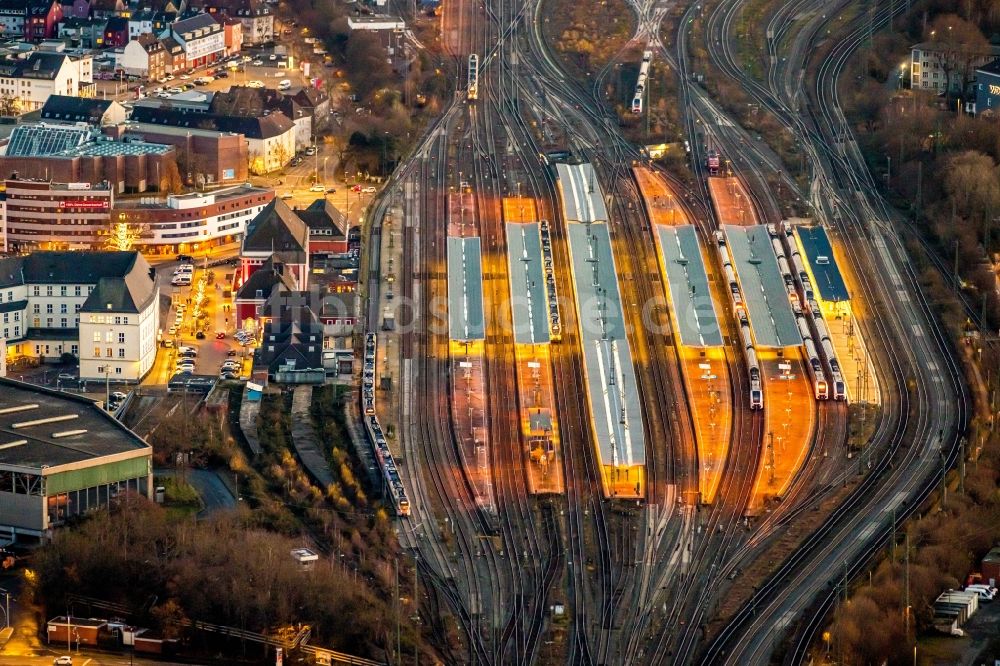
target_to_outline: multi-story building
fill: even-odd
[[[24,40],[38,42],[56,37],[58,24],[63,17],[62,5],[56,0],[28,0],[24,30]]]
[[[53,529],[74,518],[105,507],[125,493],[135,493],[152,499],[152,448],[91,400],[65,392],[55,391],[0,378],[0,430],[7,434],[0,449],[0,538],[6,541],[38,542],[51,537]]]
[[[107,23],[107,19],[87,18],[79,18],[73,17],[60,22],[58,30],[58,39],[68,40],[74,46],[82,48],[99,49],[104,48],[104,29]]]
[[[167,52],[162,41],[151,34],[147,33],[133,39],[126,44],[117,58],[117,67],[123,70],[126,75],[142,77],[152,81],[159,80],[167,74]]]
[[[171,38],[183,47],[187,68],[196,68],[220,59],[225,56],[225,37],[223,27],[211,16],[207,14],[199,14],[194,16],[174,22],[163,36]]]
[[[93,96],[93,65],[91,56],[71,56],[63,53],[35,51],[25,57],[12,60],[0,61],[0,96],[13,100],[18,113],[26,113],[41,108],[51,95]]]
[[[242,38],[244,45],[257,46],[273,41],[274,37],[274,17],[271,7],[266,3],[260,0],[207,0],[203,6],[204,11],[213,15],[224,15],[239,20],[242,26]]]
[[[197,251],[240,241],[246,232],[247,226],[275,198],[272,190],[241,185],[205,193],[198,192],[169,196],[164,199],[118,199],[110,217],[114,223],[122,223],[137,230],[139,234],[136,245],[149,255],[160,254],[171,256],[176,254]]]
[[[151,143],[139,140],[116,140],[102,133],[97,126],[88,127],[82,123],[100,124],[106,117],[117,114],[118,103],[53,96],[43,109],[50,121],[77,124],[63,125],[40,123],[15,127],[8,142],[0,147],[0,173],[13,175],[12,180],[63,183],[77,183],[78,190],[86,186],[99,189],[111,189],[118,193],[141,193],[150,189],[161,191],[179,182],[176,161],[176,151],[171,145]],[[94,107],[88,107],[88,102],[94,103]]]
[[[214,131],[223,134],[240,134],[245,138],[247,145],[248,167],[251,173],[262,174],[276,171],[288,163],[296,153],[296,128],[292,121],[281,112],[272,112],[266,115],[251,117],[189,112],[175,109],[141,105],[135,105],[130,121],[147,125],[160,125],[183,129]]]
[[[26,4],[24,0],[0,0],[0,36],[6,39],[15,38],[22,38],[25,30],[26,10]]]
[[[63,354],[71,354],[80,360],[80,380],[138,381],[151,369],[155,356],[159,322],[158,289],[152,269],[139,252],[43,252],[0,259],[0,297],[3,301],[2,325],[6,359],[33,358],[43,361],[58,361]]]
[[[242,134],[187,127],[178,127],[130,122],[116,128],[116,135],[129,137],[154,143],[172,145],[177,151],[176,161],[182,181],[188,185],[225,185],[246,182],[248,177],[249,151],[248,141]]]
[[[96,186],[89,183],[55,183],[44,180],[8,180],[4,181],[6,186],[5,220],[6,224],[5,246],[7,251],[23,252],[31,250],[72,249],[88,249],[99,246],[106,241],[109,233],[110,212],[113,206],[114,192],[108,185]]]
[[[954,94],[965,93],[964,86],[972,81],[975,70],[1000,56],[1000,47],[990,45],[981,53],[970,53],[963,49],[955,48],[943,43],[927,42],[911,46],[910,79],[910,89],[932,91],[939,93],[948,92]]]
[[[113,100],[92,98],[83,98],[60,95],[53,95],[45,103],[41,110],[40,115],[41,120],[58,123],[84,123],[94,126],[100,126],[120,123],[125,121],[127,114],[125,107]]]

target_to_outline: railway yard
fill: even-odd
[[[658,33],[666,8],[635,1],[641,29],[616,60],[632,62],[640,77],[627,92],[626,113],[645,114],[649,84],[659,62],[676,66],[691,180],[680,179],[626,139],[605,109],[602,88],[616,75],[614,62],[582,82],[569,79],[541,37],[538,0],[510,0],[482,5],[463,0],[448,4],[442,16],[443,43],[455,68],[455,94],[373,204],[367,228],[367,324],[376,365],[358,403],[397,510],[396,531],[428,591],[427,630],[447,639],[446,658],[454,663],[770,663],[784,643],[794,664],[804,660],[836,592],[829,571],[853,577],[863,560],[936,484],[942,457],[952,456],[967,415],[967,396],[939,325],[921,293],[891,227],[866,220],[890,215],[877,199],[857,211],[834,182],[862,183],[867,172],[858,161],[827,161],[821,139],[801,131],[786,97],[790,64],[776,64],[774,85],[750,82],[733,62],[730,8],[720,5],[705,15],[705,31],[722,46],[713,60],[794,131],[815,169],[837,174],[819,181],[828,199],[812,200],[808,217],[788,215],[772,185],[776,159],[689,78],[688,31],[681,26],[668,46]],[[811,527],[793,549],[771,551],[792,526],[809,517]],[[764,559],[770,567],[762,580],[741,581],[742,573]],[[827,77],[808,94],[827,99],[836,92]],[[818,117],[821,135],[843,125]],[[683,27],[699,13],[692,5],[677,22]]]

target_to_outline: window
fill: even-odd
[[[53,318],[51,317],[47,317],[46,322],[47,320],[47,324],[46,324],[48,328],[52,328],[53,326]]]
[[[78,355],[78,353],[79,349],[77,344],[72,344],[71,347],[71,352],[74,356]]]
[[[67,326],[67,319],[66,317],[62,317],[61,320],[61,326],[62,328],[66,328]]]
[[[94,342],[100,342],[101,340],[101,336],[100,332],[95,331],[94,336]]]
[[[79,304],[75,304],[74,307],[74,313],[79,313],[80,311],[81,305]]]
[[[33,289],[33,295],[36,296],[40,296],[40,287],[38,286],[34,286]]]
[[[113,350],[111,347],[107,347],[106,350],[106,356],[110,358],[111,357],[113,356]]]
[[[129,320],[127,316],[125,317],[123,317],[123,323],[124,325],[128,325],[129,324]]]
[[[101,356],[101,350],[99,347],[95,347],[94,350],[94,357],[96,358],[100,358]]]
[[[105,333],[105,342],[108,343],[112,342],[113,336],[112,332],[110,330]]]
[[[19,322],[20,320],[20,314],[22,314],[18,311],[15,311],[14,314],[14,320],[15,322]]]
[[[3,313],[3,323],[5,324],[9,323],[9,313]]]
[[[53,312],[53,304],[49,303],[47,304],[46,305],[46,313],[48,314],[52,314]]]
[[[39,314],[40,312],[40,305],[38,304],[34,304],[33,307],[33,313],[35,314]]]
[[[125,358],[125,349],[123,348],[119,348],[118,351],[118,357],[121,358]]]
[[[122,368],[120,367],[116,367],[115,369],[115,373],[120,375],[121,373],[122,375]]]
[[[46,286],[46,295],[49,296],[53,296],[53,288],[51,285],[47,285],[49,286]]]
[[[60,289],[60,296],[66,296],[67,294],[67,287],[65,286],[61,286]]]
[[[64,303],[60,305],[60,312],[61,314],[65,314],[68,312],[68,308],[67,304]]]
[[[125,342],[125,333],[119,333],[118,336],[118,343],[120,344],[124,344]]]
[[[117,325],[121,325],[121,318],[120,316],[116,316],[115,318],[114,316],[114,324]]]
[[[78,285],[74,287],[74,295],[78,297],[81,296],[81,286]]]

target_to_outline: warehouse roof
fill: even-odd
[[[564,215],[566,220],[574,222],[596,222],[607,221],[608,216],[600,186],[597,181],[594,169],[589,163],[575,165],[556,163],[557,173],[560,184]]]
[[[645,461],[644,435],[636,379],[628,341],[607,224],[580,225],[571,223],[568,227],[573,273],[586,374],[596,436],[603,465],[624,466],[643,465]]]
[[[818,292],[820,299],[827,302],[849,301],[849,294],[833,253],[833,249],[825,229],[820,226],[795,226],[794,233],[805,256],[814,282],[813,286]]]
[[[447,237],[449,332],[452,340],[482,340],[485,336],[482,287],[481,247],[479,237],[460,238],[456,237]]]
[[[515,343],[526,344],[535,344],[549,342],[549,328],[545,287],[539,229],[537,223],[507,223],[506,228],[512,302],[511,307],[514,339]]]
[[[673,312],[683,345],[694,347],[720,346],[723,342],[717,314],[714,308],[703,258],[694,225],[676,226],[657,225],[657,231],[666,271]]]
[[[764,225],[750,226],[724,225],[728,247],[747,308],[754,340],[761,347],[777,348],[802,345],[802,340],[767,229]]]
[[[23,468],[38,470],[76,463],[96,461],[103,457],[134,452],[151,454],[150,446],[87,398],[6,379],[0,377],[0,468]]]

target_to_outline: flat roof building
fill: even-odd
[[[118,496],[130,491],[150,498],[152,482],[152,448],[91,400],[74,395],[0,378],[0,538],[34,541],[49,537],[53,528],[63,524],[69,519],[106,506]]]
[[[543,261],[538,223],[507,223],[506,228],[512,304],[511,308],[514,342],[520,344],[537,344],[549,342],[549,322],[547,314],[547,301],[542,262]]]
[[[793,226],[795,238],[804,255],[812,284],[820,300],[829,303],[836,303],[851,300],[847,288],[836,261],[831,243],[825,229],[821,226]]]
[[[693,225],[677,226],[658,225],[656,229],[664,261],[674,317],[683,344],[692,347],[704,347],[721,346],[723,342],[718,319],[710,292],[707,275],[696,231]]]
[[[562,190],[562,198],[565,218],[569,221],[580,222],[602,222],[608,220],[608,215],[601,191],[596,179],[596,175],[592,165],[588,163],[576,165],[558,163],[556,166],[558,179]]]
[[[732,261],[747,308],[755,344],[763,348],[797,347],[803,343],[766,225],[748,226],[724,225],[723,227]]]
[[[460,341],[483,340],[485,336],[482,283],[481,248],[479,237],[447,237],[449,333],[452,340]]]

